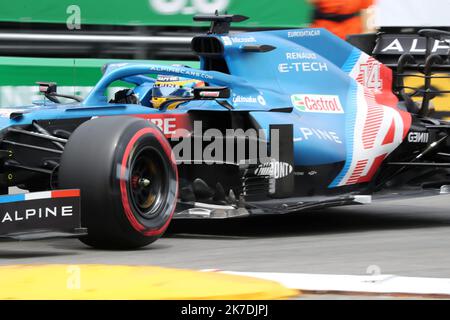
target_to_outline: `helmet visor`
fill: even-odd
[[[166,86],[168,87],[161,86],[163,87],[154,87],[152,90],[152,96],[160,98],[161,97],[187,97],[191,96],[190,91],[190,89],[186,89],[177,87],[172,87]]]

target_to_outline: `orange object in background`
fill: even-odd
[[[373,0],[309,0],[315,7],[314,16],[314,20],[311,27],[316,28],[325,28],[342,38],[345,39],[347,35],[352,34],[363,33],[363,21],[361,15],[361,11],[368,8],[373,4]]]

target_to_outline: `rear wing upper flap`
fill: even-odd
[[[353,35],[349,36],[347,41],[354,46],[368,54],[373,56],[382,63],[394,69],[397,67],[400,57],[405,54],[409,54],[413,56],[416,63],[410,68],[424,67],[426,58],[431,55],[438,55],[442,57],[444,62],[449,54],[450,33],[442,30],[432,29],[422,29],[415,33],[384,33],[386,32]],[[434,69],[450,70],[450,63],[443,63],[434,65]]]

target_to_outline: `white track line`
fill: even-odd
[[[450,297],[450,278],[430,278],[406,277],[391,275],[369,275],[365,276],[343,275],[313,274],[291,273],[274,273],[218,271],[224,273],[245,276],[275,281],[289,288],[306,291],[319,292],[363,293],[370,294],[394,294],[417,295],[429,295],[446,296]]]

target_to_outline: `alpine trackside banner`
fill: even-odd
[[[68,29],[78,29],[84,24],[125,25],[181,25],[185,26],[202,25],[192,21],[192,16],[198,14],[213,13],[217,10],[234,14],[241,14],[250,17],[248,21],[238,24],[245,27],[298,27],[307,25],[311,19],[311,7],[306,0],[286,0],[280,1],[264,0],[136,0],[125,2],[121,0],[43,0],[39,1],[21,0],[6,2],[0,9],[0,21],[23,22],[66,23],[72,27]]]

